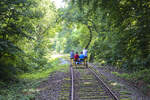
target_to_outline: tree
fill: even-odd
[[[47,59],[44,57],[49,51],[51,47],[50,46],[51,44],[49,39],[56,33],[51,33],[51,28],[54,27],[56,11],[54,5],[48,0],[19,0],[12,0],[14,1],[9,0],[5,0],[0,2],[0,15],[1,13],[0,20],[0,71],[0,80],[10,80],[15,78],[17,73],[30,71],[36,68],[36,69],[42,67],[47,63]]]
[[[72,23],[78,25],[77,23],[84,25],[88,28],[89,34],[89,40],[87,37],[83,37],[90,41],[88,42],[83,42],[87,45],[83,47],[88,47],[90,52],[91,57],[89,58],[100,60],[98,61],[103,61],[103,60],[108,63],[112,64],[116,66],[134,70],[142,69],[146,67],[149,68],[149,60],[148,62],[150,52],[149,29],[150,28],[148,22],[150,22],[150,17],[149,19],[150,13],[150,7],[149,5],[150,1],[146,0],[145,1],[141,0],[118,0],[120,1],[113,0],[109,1],[103,0],[72,0],[72,3],[69,3],[69,7],[62,10],[61,16],[63,20],[64,23],[68,24]]]

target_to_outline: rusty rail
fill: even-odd
[[[70,71],[71,75],[70,79],[71,77],[71,89],[70,96],[70,100],[74,100],[74,75],[72,66],[70,66]]]
[[[120,100],[116,95],[107,85],[99,76],[96,72],[89,67],[88,68],[94,75],[98,80],[99,81],[101,82],[104,87],[109,93],[114,100]]]

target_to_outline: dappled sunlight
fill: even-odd
[[[116,81],[114,82],[110,82],[110,85],[114,87],[120,88],[124,86],[124,85]]]
[[[41,89],[38,89],[33,88],[29,89],[24,89],[22,92],[25,94],[29,94],[41,91]]]
[[[53,52],[52,53],[51,58],[53,59],[60,58],[69,57],[69,54],[58,53],[55,51]]]
[[[111,83],[111,85],[115,86],[119,83],[115,82],[113,83]]]
[[[67,5],[66,4],[63,0],[51,0],[53,3],[54,1],[54,3],[57,9],[58,8],[63,8]]]
[[[84,85],[88,85],[92,84],[92,82],[83,82]]]
[[[53,59],[62,57],[63,55],[64,54],[59,54],[55,52],[50,56],[53,58]]]
[[[28,79],[35,80],[45,78],[47,78],[52,72],[57,71],[62,69],[66,69],[67,67],[66,68],[67,64],[60,64],[60,60],[58,59],[54,59],[52,60],[51,61],[51,65],[47,68],[42,70],[42,69],[37,70],[31,73],[25,73],[21,75],[17,76],[21,79]],[[58,56],[60,56],[59,54]]]

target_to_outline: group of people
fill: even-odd
[[[82,52],[80,52],[80,55],[77,51],[75,54],[73,49],[70,53],[70,57],[72,65],[75,64],[75,65],[78,64],[82,64],[83,61],[84,65],[86,65],[87,61],[87,52],[89,52],[85,49],[84,48]],[[74,63],[73,64],[73,62],[74,62]]]

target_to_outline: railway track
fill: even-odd
[[[71,77],[70,99],[68,100],[120,100],[107,85],[99,76],[97,72],[91,67],[86,68],[83,66],[76,68],[70,67]]]
[[[70,67],[70,73],[68,73],[61,83],[62,85],[60,86],[62,86],[59,91],[59,95],[58,100],[132,100],[131,97],[131,92],[126,92],[123,87],[123,92],[117,85],[117,88],[113,86],[113,87],[111,85],[108,80],[99,73],[94,67],[90,66],[87,68],[84,66],[78,65],[77,67],[73,66]],[[111,88],[111,89],[109,88],[110,86]],[[137,100],[139,99],[134,99]],[[140,99],[143,100],[145,99]],[[113,89],[113,92],[112,90]]]

